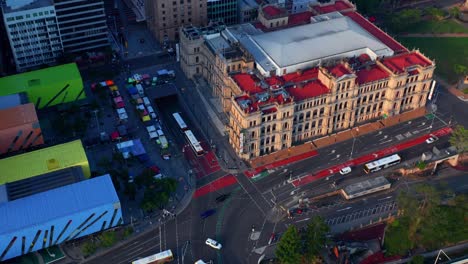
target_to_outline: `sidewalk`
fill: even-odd
[[[435,77],[436,81],[442,84],[441,86],[443,87],[449,92],[461,100],[465,102],[468,102],[468,94],[464,94],[463,92],[458,89],[455,88],[455,85],[450,84],[441,78]]]
[[[463,38],[468,37],[468,33],[405,33],[407,34],[402,34],[399,36],[406,37],[426,37],[430,38],[435,37],[442,38],[440,37],[454,38],[452,37]]]
[[[422,107],[399,115],[394,117],[391,117],[371,123],[364,124],[360,126],[342,131],[307,142],[301,145],[278,151],[272,154],[255,158],[250,161],[251,166],[255,169],[264,168],[272,169],[274,164],[278,164],[278,161],[287,159],[290,161],[288,164],[308,158],[306,154],[303,159],[295,158],[305,154],[305,153],[309,153],[336,143],[344,141],[380,130],[392,126],[402,123],[424,116],[426,113],[426,108]],[[288,165],[286,164],[282,164],[279,166]]]

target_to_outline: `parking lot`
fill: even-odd
[[[377,216],[394,212],[397,206],[395,200],[390,202],[376,205],[374,207],[361,210],[352,212],[352,213],[332,218],[328,218],[325,222],[330,226],[333,226],[350,222],[363,218],[368,217]]]

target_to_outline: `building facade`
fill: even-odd
[[[2,120],[0,127],[0,154],[8,153],[9,152],[28,149],[33,146],[44,144],[44,142],[39,122],[34,105],[31,103],[26,104],[20,104],[13,107],[2,109],[0,104],[0,120]]]
[[[35,105],[36,109],[40,109],[69,102],[75,102],[86,97],[81,76],[76,63],[66,64],[47,68],[9,76],[0,78],[0,96],[22,93],[27,94],[28,100]]]
[[[121,205],[109,174],[45,191],[10,201],[0,201],[0,212],[3,216],[0,221],[2,228],[0,232],[0,261],[2,261],[60,244],[123,224]]]
[[[239,23],[248,23],[257,20],[259,4],[254,0],[243,0],[239,1],[239,13],[238,15],[239,19]]]
[[[146,0],[145,5],[146,19],[147,25],[152,34],[161,43],[172,41],[177,41],[179,38],[179,27],[190,25],[197,26],[203,26],[207,24],[207,0],[164,0],[160,1]]]
[[[227,128],[231,145],[241,158],[248,159],[260,156],[317,138],[348,129],[360,124],[381,119],[425,106],[432,81],[435,64],[418,51],[410,51],[354,11],[344,13],[334,12],[310,17],[310,14],[286,15],[277,8],[268,8],[260,11],[260,22],[255,25],[247,24],[225,28],[218,33],[206,34],[195,33],[195,38],[182,29],[180,34],[188,37],[181,38],[181,68],[188,77],[200,76],[206,79],[212,87],[213,94],[217,96],[229,121]],[[305,25],[296,19],[303,16]],[[197,32],[193,28],[188,32]]]
[[[100,0],[54,0],[57,19],[64,50],[67,53],[79,53],[109,46],[109,42],[108,31],[106,21],[106,15],[104,9],[104,2]]]
[[[221,22],[227,25],[232,25],[238,23],[238,4],[237,0],[218,0],[214,1],[207,1],[207,12],[208,22]]]
[[[41,65],[54,63],[58,57],[63,54],[63,47],[57,20],[56,13],[52,0],[31,1],[22,1],[8,0],[2,2],[2,7],[3,17],[14,60],[16,65],[17,71],[24,71],[28,69],[37,67]]]

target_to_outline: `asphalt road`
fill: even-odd
[[[367,222],[371,218],[388,215],[396,208],[392,205],[395,194],[386,192],[368,196],[348,202],[344,202],[332,197],[329,205],[323,206],[318,210],[293,219],[284,219],[284,210],[274,205],[280,201],[286,203],[302,192],[309,195],[321,192],[326,188],[330,188],[330,181],[335,179],[317,181],[301,187],[297,190],[287,182],[291,170],[296,177],[347,161],[353,148],[352,157],[357,157],[401,142],[437,129],[444,126],[448,123],[468,125],[466,104],[448,93],[441,91],[436,94],[437,117],[434,121],[422,118],[348,141],[339,143],[319,150],[319,155],[275,171],[265,178],[255,182],[241,174],[235,175],[239,183],[193,200],[182,213],[171,219],[163,219],[164,224],[153,223],[155,227],[148,233],[142,234],[135,239],[113,249],[106,254],[91,259],[86,263],[129,263],[133,260],[153,254],[169,248],[177,255],[175,263],[192,263],[199,259],[206,261],[212,260],[216,263],[256,263],[261,254],[270,254],[274,247],[267,247],[271,233],[282,233],[288,224],[304,226],[312,213],[323,215],[334,228],[341,230]],[[415,157],[432,147],[428,145],[421,146],[400,153],[406,160]],[[450,187],[466,193],[466,176],[461,184],[458,178],[448,179]],[[210,248],[203,243],[208,236],[223,243],[223,249],[219,251]],[[215,201],[216,197],[224,193],[231,193],[230,198],[219,205]],[[199,214],[209,209],[217,209],[216,214],[202,220]],[[347,176],[346,183],[362,176],[359,168]],[[436,144],[444,144],[447,139],[442,137]],[[186,87],[191,83],[178,80],[176,80]],[[405,183],[405,188],[411,188],[411,183]]]

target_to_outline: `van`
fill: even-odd
[[[154,110],[151,106],[148,106],[147,109],[151,117],[151,118],[155,119],[159,118],[158,117]]]
[[[164,136],[164,134],[162,130],[158,129],[157,132],[159,137]]]
[[[136,87],[139,95],[143,97],[145,95],[144,92],[143,86],[141,84],[137,84]]]

